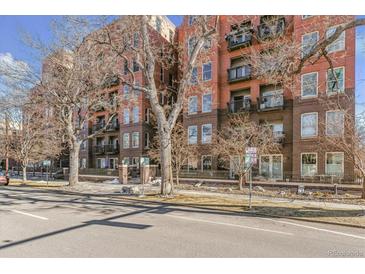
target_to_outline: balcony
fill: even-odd
[[[104,150],[106,154],[118,154],[119,152],[119,145],[117,144],[107,144],[109,145],[104,145]]]
[[[262,40],[273,38],[274,38],[284,33],[285,27],[285,18],[278,18],[280,19],[273,20],[269,20],[266,22],[261,23],[258,27],[258,37]]]
[[[275,94],[273,95],[265,95],[258,99],[259,104],[258,106],[258,110],[261,111],[267,111],[279,109],[283,109],[284,107],[284,99],[283,94]]]
[[[95,147],[94,145],[94,150],[95,154],[105,154],[105,146],[103,145],[96,145]]]
[[[251,100],[249,99],[241,99],[239,100],[231,100],[230,104],[229,102],[228,104],[227,102],[228,110],[230,113],[235,113],[247,111],[250,111],[252,106],[251,104]]]
[[[283,144],[285,140],[285,133],[282,131],[274,131],[273,134],[274,141],[277,143]]]
[[[228,81],[229,83],[233,83],[247,80],[251,78],[251,66],[249,65],[245,65],[241,66],[228,69]]]
[[[103,121],[101,122],[99,122],[93,125],[92,128],[93,133],[94,133],[100,130],[105,127],[105,122]]]
[[[107,125],[106,130],[109,131],[118,131],[119,129],[119,121],[117,120],[113,120],[112,122]]]
[[[237,32],[226,36],[226,38],[228,45],[227,47],[229,51],[235,50],[244,47],[251,45],[252,41],[252,33],[248,32]]]

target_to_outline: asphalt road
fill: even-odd
[[[93,194],[63,194],[57,191],[20,187],[0,187],[0,257],[205,257],[365,257],[365,230],[363,229],[298,221],[257,217],[199,208],[180,207],[151,203],[142,203],[119,197]]]

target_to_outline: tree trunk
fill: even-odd
[[[179,171],[176,171],[176,185],[179,185]]]
[[[243,186],[246,182],[246,174],[242,174],[244,175],[239,175],[239,190],[243,190]]]
[[[80,145],[77,143],[75,143],[70,150],[70,154],[69,173],[69,185],[72,186],[77,184],[78,183],[79,169],[79,155]]]
[[[161,142],[160,155],[161,153],[161,173],[162,177],[161,188],[161,194],[164,195],[170,195],[172,192],[172,188],[173,184],[172,179],[171,155],[171,134],[169,133],[164,132],[162,137],[162,134],[160,134]]]
[[[365,177],[363,180],[362,187],[363,185],[362,190],[362,194],[361,198],[364,199],[365,199]]]
[[[22,167],[23,174],[22,179],[23,183],[25,183],[27,179],[27,172],[26,174],[27,170],[27,167],[25,166]]]

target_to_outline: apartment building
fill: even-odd
[[[105,91],[108,95],[111,101],[117,104],[117,113],[108,127],[94,138],[85,142],[81,147],[80,156],[80,168],[112,169],[117,169],[119,164],[123,163],[139,167],[140,157],[146,157],[153,135],[153,127],[151,124],[151,110],[146,95],[135,90],[131,90],[130,86],[122,84],[118,77],[112,77],[106,86]],[[166,45],[172,42],[175,36],[175,25],[165,16],[151,16],[149,24],[149,31],[161,42],[161,46]],[[118,64],[120,73],[125,78],[129,77],[129,69],[132,70],[137,84],[142,86],[146,83],[144,77],[132,53],[129,60]],[[94,115],[93,119],[85,129],[85,134],[92,134],[104,127],[111,114],[103,109],[99,109]],[[175,77],[174,72],[163,68],[157,64],[156,69],[156,83],[162,89],[172,89],[172,79]],[[141,46],[141,37],[137,32],[132,34],[130,43],[137,48]],[[111,29],[116,28],[124,22],[122,18],[112,23]],[[162,95],[161,100],[161,104],[167,103],[166,99]]]
[[[200,87],[190,93],[184,111],[184,124],[189,133],[189,143],[199,145],[200,157],[189,160],[188,169],[206,171],[220,169],[219,163],[211,153],[209,146],[213,132],[222,128],[230,112],[249,112],[252,119],[258,122],[267,122],[271,124],[278,143],[280,143],[280,153],[269,155],[259,155],[255,171],[257,175],[276,180],[292,179],[319,174],[337,174],[351,179],[354,168],[339,151],[321,151],[318,146],[318,136],[327,132],[318,132],[319,122],[336,118],[339,113],[334,110],[324,109],[319,101],[320,94],[331,100],[331,94],[344,92],[350,95],[354,95],[355,30],[348,30],[328,48],[329,55],[334,61],[335,71],[341,85],[338,89],[330,88],[333,80],[328,72],[329,65],[323,56],[314,66],[306,63],[300,75],[294,75],[294,86],[284,86],[268,84],[252,77],[251,68],[249,61],[252,48],[257,51],[270,50],[270,48],[263,48],[262,42],[281,36],[285,36],[302,47],[302,51],[308,50],[320,37],[331,35],[337,25],[353,19],[352,16],[339,17],[330,16],[219,16],[219,37],[205,48],[209,53],[202,64],[194,70],[194,79],[192,84],[199,82]],[[189,45],[194,39],[194,16],[185,16],[182,25],[178,28],[179,40],[186,44],[186,55],[189,55]],[[355,110],[354,101],[351,106]]]

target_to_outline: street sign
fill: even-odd
[[[247,164],[256,164],[257,162],[257,148],[255,147],[250,147],[246,148],[246,156],[245,158],[247,162]]]

